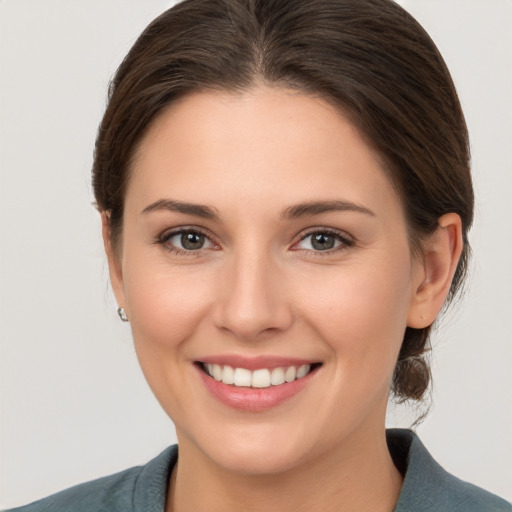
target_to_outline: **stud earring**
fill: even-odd
[[[122,322],[128,322],[129,321],[124,308],[123,307],[119,307],[117,310],[117,312]]]

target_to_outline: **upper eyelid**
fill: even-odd
[[[296,235],[293,242],[290,245],[293,246],[310,236],[316,233],[327,233],[339,237],[342,241],[354,244],[356,241],[354,237],[345,231],[330,227],[324,227],[318,226],[316,227],[306,228]],[[191,225],[189,226],[181,226],[174,228],[169,228],[163,231],[158,235],[156,240],[161,243],[167,241],[172,237],[185,232],[196,232],[206,237],[211,242],[216,245],[221,245],[216,237],[208,230],[201,227]]]
[[[325,256],[336,254],[344,250],[355,247],[357,243],[354,237],[343,231],[331,228],[314,228],[302,234],[298,240],[291,245],[291,250],[296,251],[300,251],[317,256]],[[296,248],[296,246],[312,235],[317,233],[324,233],[338,238],[340,245],[330,249],[322,250],[318,250],[306,248]]]
[[[332,235],[338,236],[340,238],[348,241],[355,242],[354,237],[345,231],[333,228],[323,227],[318,227],[314,228],[309,228],[298,235],[299,239],[297,240],[301,241],[310,236],[316,233],[326,233]]]
[[[209,231],[195,226],[182,226],[174,228],[170,228],[163,231],[157,236],[157,240],[161,241],[163,240],[167,240],[173,236],[188,232],[194,232],[202,235],[209,239],[211,242],[216,243],[215,239]]]
[[[155,244],[166,248],[170,253],[179,254],[185,256],[196,256],[206,250],[218,249],[219,245],[207,232],[201,228],[193,227],[182,227],[170,228],[163,231],[156,237]],[[171,243],[169,239],[184,233],[196,233],[205,237],[211,245],[210,247],[202,247],[198,249],[191,250],[183,249]]]

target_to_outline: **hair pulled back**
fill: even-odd
[[[468,133],[456,91],[448,70],[438,50],[424,29],[405,11],[391,0],[185,0],[162,14],[145,29],[119,67],[109,87],[109,102],[97,136],[92,174],[94,192],[99,210],[109,213],[112,241],[115,247],[121,236],[125,192],[130,175],[132,158],[149,125],[162,110],[184,95],[200,91],[243,91],[257,84],[294,88],[323,98],[339,107],[351,120],[381,157],[383,166],[401,198],[407,218],[412,248],[421,254],[421,240],[436,229],[439,218],[446,213],[455,212],[462,218],[464,246],[448,299],[452,300],[464,280],[469,254],[467,235],[473,217],[473,194],[469,164]],[[423,329],[407,328],[393,376],[392,391],[398,400],[421,399],[430,384],[430,370],[426,357],[431,326]]]

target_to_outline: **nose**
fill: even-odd
[[[293,321],[293,316],[291,306],[288,300],[282,271],[269,255],[263,254],[245,255],[238,257],[233,257],[233,261],[226,267],[225,281],[221,283],[222,290],[219,290],[218,300],[214,312],[214,317],[217,328],[229,333],[240,340],[253,341],[266,338],[289,328]]]

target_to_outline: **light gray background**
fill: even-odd
[[[161,0],[0,0],[0,430],[0,508],[25,503],[76,483],[147,461],[175,439],[173,427],[147,388],[135,358],[128,327],[119,323],[110,291],[100,235],[99,217],[93,208],[89,177],[95,132],[103,110],[108,79],[145,24],[174,2]],[[446,320],[434,343],[434,409],[418,431],[435,457],[451,472],[512,500],[512,264],[512,30],[512,4],[511,0],[402,0],[402,4],[427,28],[443,53],[454,76],[467,117],[473,145],[473,166],[478,205],[472,239],[475,253],[472,285],[461,310]],[[414,414],[402,409],[391,413],[389,424],[407,426]]]

